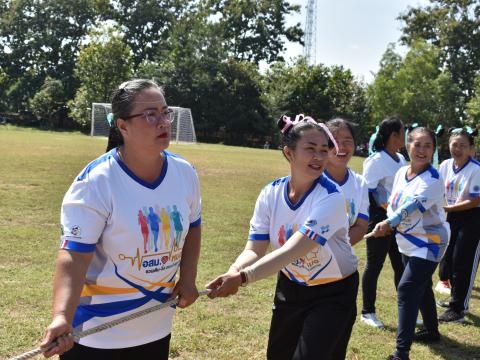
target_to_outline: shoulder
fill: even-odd
[[[475,159],[471,158],[470,161],[471,166],[473,166],[476,170],[480,170],[480,162]]]
[[[442,172],[447,170],[449,165],[454,160],[452,159],[447,159],[443,161],[442,161],[440,165],[439,166],[439,171],[441,171]]]
[[[319,186],[325,190],[329,195],[331,194],[340,193],[340,190],[338,185],[324,174],[323,174],[318,178],[317,182],[318,186]]]
[[[378,162],[381,161],[384,157],[383,151],[380,151],[376,152],[371,155],[364,160],[364,165],[365,165]]]
[[[407,162],[403,154],[399,153],[396,153],[400,161],[400,163],[404,165],[408,163]]]
[[[436,180],[440,179],[440,175],[438,171],[432,166],[429,166],[428,170],[427,171],[431,178],[435,179]]]
[[[364,176],[356,172],[349,168],[348,170],[349,172],[349,179],[351,179],[357,183],[360,184],[366,184],[366,181]]]
[[[189,174],[192,176],[197,176],[196,168],[189,162],[184,158],[177,154],[171,153],[167,151],[162,152],[165,156],[167,160],[168,167],[175,167],[181,172],[185,174]]]
[[[75,182],[93,180],[99,176],[103,174],[108,174],[108,171],[111,167],[113,161],[115,161],[114,157],[117,149],[112,149],[112,150],[102,155],[88,164],[80,173],[75,180]]]

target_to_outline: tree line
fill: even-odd
[[[283,0],[67,0],[0,0],[0,113],[13,113],[28,109],[40,118],[42,127],[57,128],[72,126],[86,130],[90,127],[90,108],[92,102],[108,102],[111,91],[126,79],[134,77],[152,78],[164,87],[168,104],[191,108],[199,141],[244,145],[259,145],[268,140],[273,143],[277,141],[274,121],[282,114],[306,113],[318,119],[327,120],[336,116],[344,116],[358,124],[358,140],[364,142],[375,125],[388,115],[398,114],[407,122],[416,122],[433,128],[440,123],[446,126],[478,125],[480,117],[480,0],[431,0],[426,7],[410,7],[398,16],[402,26],[402,35],[399,43],[407,46],[408,52],[402,56],[391,43],[380,61],[380,68],[371,84],[367,84],[342,66],[308,65],[302,57],[286,62],[282,57],[287,41],[302,43],[304,35],[299,22],[292,26],[286,26],[286,15],[300,16],[300,7]]]

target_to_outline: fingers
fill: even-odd
[[[68,333],[60,336],[52,342],[41,346],[47,350],[43,353],[44,357],[48,358],[55,355],[61,355],[69,350],[74,346],[74,342],[72,334]]]

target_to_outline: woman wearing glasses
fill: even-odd
[[[74,328],[85,330],[179,295],[179,307],[183,308],[193,303],[198,295],[195,283],[201,236],[201,215],[199,185],[195,171],[188,162],[164,150],[169,146],[171,126],[171,110],[167,107],[162,89],[150,80],[132,80],[122,84],[113,94],[112,103],[111,129],[107,152],[89,164],[77,177],[64,197],[61,213],[62,239],[57,261],[54,281],[53,320],[46,330],[42,344],[46,358],[59,353],[62,359],[118,359],[145,358],[152,355],[157,359],[167,359],[174,309],[169,307],[81,339],[75,345],[71,334]],[[175,233],[183,238],[158,241],[159,228],[165,228],[161,221],[170,221],[170,217],[161,216],[163,211],[170,212],[172,208],[178,210],[184,231]],[[49,349],[55,338],[59,344]],[[142,224],[139,220],[139,213],[146,221]],[[177,270],[180,276],[176,283]]]

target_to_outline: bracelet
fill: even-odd
[[[240,271],[241,285],[243,287],[245,287],[248,283],[248,279],[247,275],[244,271]]]

